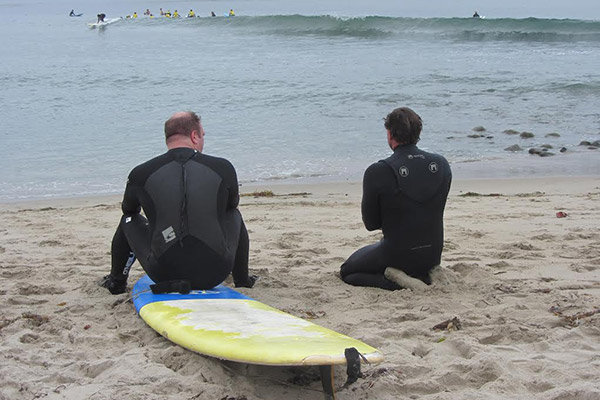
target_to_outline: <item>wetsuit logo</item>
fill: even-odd
[[[176,237],[175,231],[174,230],[172,226],[169,226],[168,228],[162,231],[162,234],[166,243],[167,243],[175,239]]]
[[[433,162],[429,164],[429,170],[433,173],[439,172],[438,171],[438,167],[437,163]]]
[[[127,276],[128,275],[131,268],[136,259],[135,253],[131,251],[129,253],[129,257],[126,263],[125,267],[123,271],[123,275]]]
[[[399,173],[401,177],[407,177],[409,175],[409,171],[408,167],[404,166],[401,166],[399,169]]]

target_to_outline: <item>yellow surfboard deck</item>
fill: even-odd
[[[367,359],[369,363],[376,364],[383,361],[383,355],[376,349],[358,340],[281,311],[252,299],[232,289],[222,286],[206,291],[194,291],[187,295],[175,294],[155,295],[150,292],[149,286],[153,282],[144,276],[134,287],[134,303],[142,319],[151,327],[167,339],[187,349],[203,354],[221,359],[254,364],[287,366],[300,365],[325,365],[346,364],[345,349],[353,347]]]

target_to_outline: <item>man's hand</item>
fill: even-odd
[[[111,294],[115,295],[125,293],[127,284],[126,280],[117,280],[112,277],[112,275],[107,275],[101,279],[100,286],[108,289]]]
[[[259,277],[256,275],[249,275],[246,281],[242,282],[234,282],[235,287],[241,287],[252,288]]]

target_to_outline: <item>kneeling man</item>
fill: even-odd
[[[362,216],[366,229],[370,231],[382,229],[384,238],[379,242],[360,249],[350,256],[341,267],[341,277],[347,283],[357,286],[367,286],[393,290],[402,288],[397,279],[390,280],[385,277],[394,277],[399,270],[430,285],[429,271],[440,263],[443,241],[443,214],[451,182],[451,171],[447,160],[443,156],[422,151],[415,145],[419,140],[422,127],[422,120],[412,109],[403,107],[394,110],[386,117],[384,125],[387,131],[387,141],[394,153],[386,159],[373,164],[366,170],[363,180]]]

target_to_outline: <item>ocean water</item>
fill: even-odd
[[[368,164],[389,155],[382,118],[395,107],[410,106],[424,119],[421,148],[445,154],[460,177],[600,174],[600,150],[590,150],[579,142],[600,140],[600,17],[594,3],[529,2],[526,7],[512,0],[502,6],[490,1],[488,8],[478,10],[486,19],[469,18],[478,2],[463,1],[460,10],[444,2],[350,1],[206,1],[200,2],[156,1],[91,1],[76,5],[81,18],[68,18],[73,2],[19,1],[0,0],[0,35],[3,51],[0,64],[0,201],[50,197],[121,193],[129,169],[164,150],[163,123],[174,111],[190,109],[200,114],[207,134],[205,153],[228,158],[236,166],[241,183],[359,180]],[[143,18],[145,7],[157,14],[160,7],[185,14],[192,7],[201,18],[187,19]],[[135,11],[141,16],[134,20],[123,19],[102,29],[87,28],[99,11],[109,18],[124,16]],[[550,143],[556,156],[543,158],[527,154],[528,148]],[[534,133],[530,140],[503,133],[507,129]],[[503,149],[516,143],[526,150],[514,154]],[[235,19],[221,16],[230,8],[237,10]],[[482,125],[486,132],[472,131]],[[213,10],[217,18],[206,17]]]

